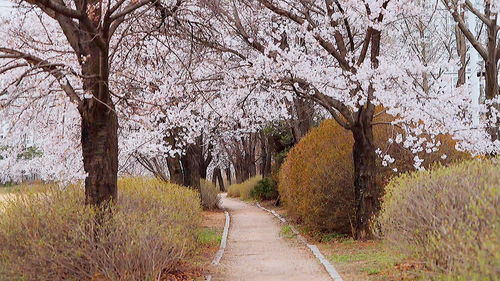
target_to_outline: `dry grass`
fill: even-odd
[[[204,209],[207,210],[212,210],[217,209],[219,208],[220,200],[219,191],[215,185],[210,181],[205,180],[201,178],[200,185],[200,191],[201,203]]]
[[[45,191],[20,193],[2,203],[4,212],[0,218],[0,280],[78,280],[135,281],[157,280],[162,276],[177,270],[179,264],[193,254],[196,246],[201,211],[197,192],[178,186],[164,183],[154,179],[133,178],[119,181],[120,199],[105,215],[97,216],[96,210],[83,204],[83,190],[74,186],[63,190],[55,186],[46,186]],[[99,218],[100,224],[95,219]]]
[[[238,197],[243,200],[247,200],[251,198],[251,192],[257,184],[262,178],[262,176],[258,175],[257,175],[239,184],[234,184],[228,187],[228,196],[231,197]]]

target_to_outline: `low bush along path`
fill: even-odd
[[[332,280],[321,265],[307,249],[307,248],[295,239],[285,239],[280,236],[280,226],[278,221],[270,214],[254,206],[244,203],[240,200],[224,197],[222,201],[223,206],[228,210],[231,216],[231,223],[226,251],[221,261],[219,273],[214,275],[212,280],[239,281],[243,280],[262,281],[273,281],[294,280],[323,281]]]

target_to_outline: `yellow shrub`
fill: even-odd
[[[119,180],[119,197],[117,202],[105,216],[96,216],[96,210],[83,204],[83,189],[75,186],[62,189],[56,186],[47,186],[45,191],[31,192],[20,192],[1,203],[0,228],[0,280],[90,280],[129,281],[157,280],[161,274],[174,270],[178,263],[192,253],[196,246],[196,234],[200,219],[200,206],[197,192],[176,185],[165,183],[155,179],[133,178]]]
[[[500,275],[500,164],[500,158],[491,160],[471,160],[448,167],[439,167],[432,170],[403,175],[392,180],[386,188],[387,192],[383,199],[382,208],[377,221],[383,236],[401,251],[412,254],[425,261],[432,279],[445,280],[497,280]]]
[[[354,171],[352,155],[352,147],[354,142],[351,132],[343,128],[332,120],[324,120],[319,127],[313,129],[296,145],[291,149],[279,173],[278,187],[281,198],[290,215],[313,230],[344,233],[350,234],[354,215]],[[413,169],[413,154],[396,143],[388,144],[387,140],[396,136],[397,132],[394,128],[386,125],[374,126],[375,144],[396,159],[396,162],[388,167],[380,166],[381,160],[376,160],[379,165],[377,173],[377,181],[379,188],[378,195],[382,196],[384,186],[394,174],[394,168],[401,172]],[[466,157],[466,154],[458,152],[453,148],[455,144],[449,136],[438,136],[442,143],[439,153],[419,153],[420,158],[426,159],[424,166],[428,166],[436,162],[448,162]],[[446,160],[440,159],[443,152],[449,156]],[[384,115],[380,115],[384,118],[390,118]]]
[[[245,200],[249,199],[251,198],[250,194],[251,192],[257,184],[262,178],[259,174],[239,184],[234,184],[228,187],[228,196],[231,197],[240,197],[240,199]]]
[[[200,191],[201,203],[204,209],[211,210],[219,208],[220,199],[219,195],[219,191],[218,189],[212,182],[205,179],[201,179],[200,182]]]

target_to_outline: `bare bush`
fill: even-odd
[[[498,254],[500,247],[500,215],[500,166],[499,159],[478,161],[468,161],[445,168],[441,167],[433,170],[403,175],[395,179],[387,186],[381,212],[375,224],[381,230],[381,234],[400,250],[416,256],[425,262],[430,271],[428,278],[448,280],[496,280],[500,274],[500,261]]]
[[[203,179],[200,182],[200,189],[201,203],[204,209],[212,210],[215,209],[219,208],[220,200],[219,191],[215,185],[211,182]]]
[[[95,208],[83,204],[83,189],[73,186],[62,190],[54,186],[49,186],[46,191],[34,193],[22,193],[3,202],[4,212],[0,218],[0,280],[52,280],[88,280],[131,281],[158,280],[164,274],[175,269],[179,262],[190,255],[196,245],[196,231],[199,224],[200,210],[197,193],[182,187],[150,179],[126,179],[118,182],[121,192],[117,203],[106,212],[97,212]]]

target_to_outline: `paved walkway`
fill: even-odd
[[[281,227],[277,220],[270,214],[256,207],[231,198],[223,198],[223,205],[229,212],[231,216],[231,223],[226,251],[221,261],[219,273],[214,275],[212,280],[221,281],[326,281],[331,280],[322,266],[307,249],[295,239],[285,239],[279,236]]]

